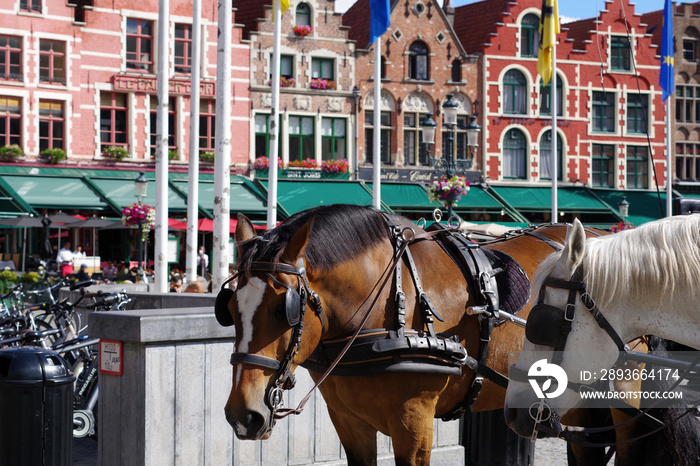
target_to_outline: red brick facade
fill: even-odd
[[[450,24],[452,12],[449,8],[444,13],[433,1],[413,0],[408,2],[393,2],[390,27],[381,39],[381,55],[384,61],[383,65],[381,110],[385,119],[382,123],[382,167],[386,169],[411,169],[413,179],[426,179],[432,176],[429,157],[441,158],[446,147],[442,123],[442,106],[448,93],[452,93],[459,104],[459,118],[453,146],[453,158],[469,159],[463,128],[478,104],[477,88],[478,72],[476,57],[466,55]],[[372,165],[372,120],[371,113],[374,108],[374,46],[369,43],[368,17],[369,11],[368,0],[359,0],[343,17],[344,24],[351,26],[350,35],[357,45],[356,78],[361,97],[358,151],[360,167]],[[438,124],[434,147],[421,143],[420,124],[428,112]]]
[[[101,155],[105,146],[120,146],[128,151],[125,163],[153,163],[151,133],[155,133],[156,88],[158,12],[158,0],[87,0],[67,3],[63,0],[6,0],[0,7],[0,47],[11,51],[0,66],[0,118],[5,125],[0,131],[0,146],[17,142],[30,161],[39,158],[40,151],[47,147],[59,147],[65,150],[68,164],[79,162],[100,163],[114,160]],[[172,164],[186,164],[189,154],[190,97],[190,71],[179,65],[176,54],[191,44],[192,4],[186,0],[170,0],[169,41],[171,148],[175,152]],[[231,163],[247,168],[249,137],[249,47],[241,41],[241,28],[234,27],[232,33],[232,133],[237,141],[232,146]],[[217,20],[216,3],[202,2],[202,35],[201,96],[203,109],[212,109],[207,123],[212,123],[215,105]],[[208,138],[200,138],[200,148],[213,148],[213,125]],[[138,53],[131,53],[135,43],[141,46]],[[27,11],[20,8],[23,4],[31,5]]]
[[[617,2],[606,2],[598,18],[562,25],[557,48],[557,75],[562,83],[563,106],[558,121],[557,135],[561,139],[563,170],[560,178],[565,184],[584,183],[589,186],[623,189],[649,189],[654,183],[652,168],[656,169],[659,186],[666,184],[664,111],[658,79],[658,51],[640,18],[629,1],[625,0],[623,9]],[[527,40],[537,29],[541,4],[538,0],[488,0],[456,8],[455,27],[466,52],[480,55],[479,100],[487,103],[481,112],[484,177],[492,182],[549,184],[549,173],[543,162],[551,152],[551,142],[546,141],[552,117],[543,109],[541,79],[537,72],[537,59]],[[650,155],[645,130],[648,125],[651,148]],[[626,47],[628,29],[632,47]]]
[[[355,81],[354,45],[347,37],[347,28],[342,25],[342,16],[334,12],[334,2],[326,0],[306,0],[302,2],[294,2],[281,18],[280,74],[285,78],[280,87],[280,136],[279,156],[283,163],[313,159],[319,164],[325,160],[351,159],[354,146],[354,127],[352,91]],[[252,163],[255,158],[270,155],[271,78],[274,35],[272,16],[272,2],[252,2],[245,0],[234,0],[236,20],[244,25],[244,38],[250,40],[250,71],[252,120],[248,158]],[[308,25],[312,31],[307,35],[295,35],[294,27]]]

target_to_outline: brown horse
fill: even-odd
[[[435,312],[425,316],[425,299],[421,299],[408,259],[398,261],[405,300],[405,332],[426,336],[430,320],[435,332],[453,335],[472,357],[480,353],[480,322],[472,307],[479,304],[459,266],[435,239],[406,219],[385,215],[366,207],[334,205],[301,212],[259,238],[247,217],[239,215],[235,234],[238,258],[235,290],[223,289],[217,300],[217,318],[225,325],[235,324],[236,337],[233,363],[233,386],[224,412],[239,439],[265,439],[271,434],[281,391],[293,384],[293,370],[309,358],[320,343],[347,338],[363,324],[364,329],[395,329],[402,319],[398,310],[396,279],[392,270],[397,254],[396,241],[407,243],[420,284]],[[433,418],[442,417],[465,399],[476,374],[464,366],[456,373],[452,371],[377,373],[373,375],[328,376],[319,387],[350,464],[377,464],[376,432],[391,436],[396,464],[429,464],[433,438]],[[547,226],[536,229],[533,235],[521,235],[487,246],[515,259],[529,277],[541,262],[553,252],[554,243],[564,243],[566,226]],[[493,328],[486,364],[502,374],[507,374],[509,353],[520,350],[525,330],[508,322]],[[486,380],[474,407],[477,411],[503,408],[505,389]],[[312,379],[318,381],[322,373],[311,370]],[[526,306],[519,315],[526,317],[530,307]],[[393,233],[386,220],[394,221]]]

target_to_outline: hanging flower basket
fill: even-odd
[[[428,195],[431,202],[435,202],[439,201],[449,205],[456,205],[463,195],[468,193],[470,184],[468,180],[464,177],[456,175],[450,178],[443,175],[441,178],[432,182],[428,190]]]
[[[615,233],[620,232],[626,230],[634,229],[635,227],[633,224],[621,221],[617,224],[611,226],[610,231],[611,233]]]
[[[310,35],[314,28],[309,25],[295,25],[293,29],[294,34],[298,37],[304,37],[308,35]]]
[[[147,239],[149,231],[154,227],[155,221],[155,209],[147,204],[139,203],[135,203],[122,209],[122,222],[126,225],[137,225],[141,223],[142,242]]]

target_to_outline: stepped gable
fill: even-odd
[[[469,4],[455,8],[455,14],[454,29],[467,54],[482,52],[485,47],[489,44],[491,35],[495,34],[499,23],[503,23],[503,17],[509,15],[511,6],[517,4],[511,0],[487,0]]]
[[[343,25],[351,28],[347,38],[356,42],[357,49],[362,50],[366,50],[370,48],[369,42],[370,38],[371,12],[369,0],[357,0],[354,5],[343,14],[342,21]],[[397,1],[393,0],[391,8],[392,13]]]
[[[246,0],[232,0],[232,5],[235,10],[234,12],[233,19],[234,23],[243,25],[243,39],[246,40],[250,39],[250,33],[258,30],[258,20],[266,18],[266,11],[272,8],[272,0],[258,0],[254,1]]]

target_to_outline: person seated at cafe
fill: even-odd
[[[204,293],[204,286],[201,282],[197,281],[193,281],[188,284],[184,291],[186,293]]]
[[[92,279],[91,278],[90,276],[87,272],[87,264],[81,264],[80,269],[76,275],[78,282],[88,281]]]
[[[182,290],[183,284],[183,280],[182,276],[178,274],[174,274],[171,278],[170,283],[170,292],[180,293]]]
[[[86,257],[86,256],[85,252],[82,251],[82,247],[78,245],[73,253],[73,258],[76,259],[82,258]]]
[[[105,279],[111,281],[115,278],[117,270],[112,261],[107,261],[107,265],[103,269],[103,275]]]
[[[135,277],[131,273],[125,262],[120,262],[115,276],[115,280],[119,282],[127,282],[133,283]]]

